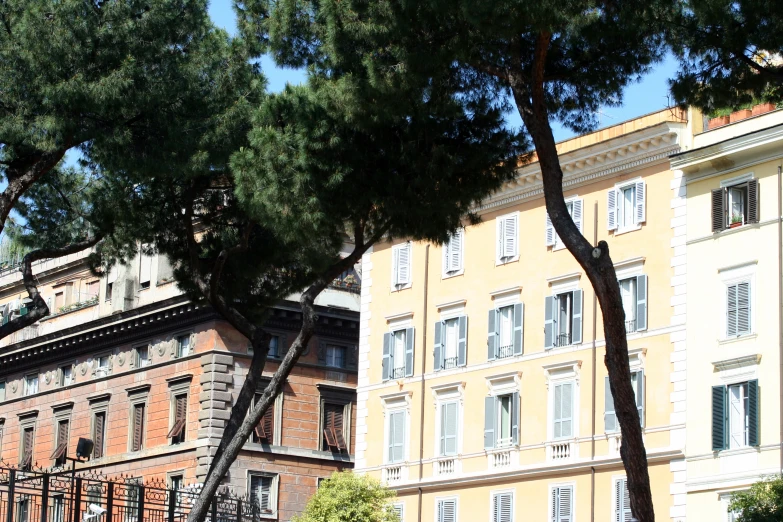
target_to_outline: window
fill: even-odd
[[[261,515],[273,515],[276,511],[276,497],[275,493],[277,477],[272,475],[249,474],[249,485],[250,495],[252,499],[254,510]]]
[[[574,382],[562,382],[554,385],[553,398],[553,425],[552,427],[553,439],[560,439],[569,438],[574,435],[573,422]]]
[[[86,284],[86,299],[97,299],[99,294],[100,282],[99,280],[95,280],[90,282]]]
[[[16,502],[16,515],[15,520],[18,522],[30,522],[30,496],[22,494]]]
[[[398,290],[409,287],[411,282],[411,243],[407,242],[402,244],[394,246],[392,249],[393,260],[392,277],[392,286]]]
[[[275,404],[273,403],[267,410],[264,415],[256,426],[252,435],[252,440],[254,443],[269,444],[274,444],[275,430]],[[262,393],[256,393],[253,401],[252,408],[255,408],[256,404],[261,400]]]
[[[109,375],[111,368],[111,354],[106,354],[97,357],[94,362],[95,366],[95,372],[94,372],[97,377],[103,377]]]
[[[99,459],[104,456],[105,446],[105,428],[106,414],[105,410],[100,412],[95,412],[93,416],[93,420],[92,439],[94,443],[93,452],[93,459]]]
[[[323,432],[322,449],[325,451],[331,451],[336,452],[347,451],[346,439],[344,429],[345,405],[339,404],[324,403],[322,408],[323,414]]]
[[[407,328],[384,334],[384,345],[382,371],[382,380],[397,379],[405,377],[409,377],[413,375],[413,364],[414,332],[413,328]]]
[[[631,370],[631,382],[634,393],[641,426],[645,426],[644,417],[644,385],[645,387],[644,373],[643,369]],[[614,403],[609,382],[609,377],[605,376],[605,429],[606,433],[619,431],[619,425],[614,408]]]
[[[142,368],[148,367],[151,363],[150,352],[148,345],[137,346],[135,350],[136,351],[137,367]]]
[[[435,339],[434,350],[435,370],[449,369],[454,367],[466,365],[467,331],[467,316],[460,316],[435,323]]]
[[[327,345],[326,352],[326,365],[337,368],[345,368],[346,356],[346,348],[341,346]]]
[[[184,475],[181,473],[172,473],[168,475],[168,486],[171,491],[175,493],[175,505],[182,505],[182,493],[180,492],[184,487]]]
[[[560,347],[582,343],[582,313],[583,293],[580,289],[545,297],[545,348]]]
[[[513,522],[513,493],[509,492],[503,492],[501,493],[494,493],[492,496],[492,522]]]
[[[171,441],[171,445],[179,444],[185,441],[185,432],[187,412],[187,394],[178,394],[173,397],[171,408],[172,408],[172,427],[167,436]]]
[[[759,445],[759,428],[758,421],[759,403],[758,380],[750,380],[750,381],[723,386],[716,386],[712,388],[713,400],[713,406],[712,410],[713,418],[712,434],[714,451],[739,448]]]
[[[712,191],[712,210],[711,215],[713,232],[758,222],[758,181],[753,179],[738,183],[730,183]]]
[[[61,311],[61,308],[65,306],[65,293],[62,291],[55,293],[54,308],[53,313],[57,313]]]
[[[52,497],[51,522],[65,522],[65,498],[63,494],[55,494]]]
[[[518,213],[514,213],[496,218],[497,226],[497,235],[496,262],[500,264],[516,260],[519,254],[518,243],[518,223],[519,217]]]
[[[69,364],[63,366],[59,368],[59,382],[60,386],[67,386],[73,384],[74,381],[73,376],[73,364]]]
[[[509,447],[518,444],[519,420],[519,408],[520,404],[518,391],[507,394],[485,397],[485,431],[484,439],[485,449]]]
[[[130,451],[135,452],[140,451],[143,447],[145,416],[145,403],[137,403],[132,406],[131,440]]]
[[[646,189],[644,181],[633,181],[619,186],[609,191],[607,195],[607,226],[608,230],[615,230],[619,232],[637,229],[646,219],[645,196]]]
[[[522,302],[513,305],[503,306],[489,311],[488,328],[488,360],[500,359],[523,354],[523,324],[524,308]]]
[[[551,505],[552,509],[551,518],[553,522],[573,522],[573,486],[559,486],[551,488]]]
[[[751,333],[750,282],[745,281],[727,285],[726,324],[726,337],[735,337]]]
[[[24,386],[24,396],[32,395],[38,392],[39,378],[38,374],[30,374],[25,377]]]
[[[392,511],[397,517],[398,522],[403,522],[404,520],[404,504],[402,503],[396,503],[391,505],[391,509]]]
[[[22,429],[22,450],[20,454],[20,467],[25,470],[29,470],[33,464],[34,442],[35,430],[34,426],[29,426]]]
[[[181,335],[176,338],[176,350],[175,357],[178,358],[189,356],[191,352],[191,336],[188,334],[184,335]]]
[[[444,277],[460,274],[463,269],[463,243],[464,231],[460,228],[450,235],[449,239],[443,246],[443,251],[444,255],[443,262],[443,273]]]
[[[457,522],[457,498],[450,498],[448,499],[437,499],[437,522]]]
[[[645,330],[647,326],[647,275],[641,275],[639,276],[622,279],[619,282],[620,289],[625,316],[626,332],[630,333],[638,331]]]
[[[51,457],[55,462],[55,466],[62,466],[66,464],[66,460],[69,434],[69,420],[63,419],[57,422],[55,436],[55,441],[56,445],[55,450]]]
[[[105,297],[105,301],[111,301],[112,297],[113,286],[113,282],[107,282],[106,289]]]
[[[387,463],[391,464],[403,462],[405,458],[406,414],[404,410],[400,411],[393,411],[388,413],[388,430],[387,453]]]
[[[632,514],[630,502],[630,496],[627,487],[627,481],[625,477],[614,481],[614,520],[618,522],[632,521]]]
[[[5,401],[6,399],[6,384],[3,380],[3,382],[0,382],[0,401]]]
[[[458,418],[459,412],[457,400],[440,404],[440,435],[439,456],[454,456],[457,454],[458,442],[458,430],[459,422]]]
[[[151,271],[153,256],[147,254],[150,248],[147,244],[141,246],[139,254],[139,283],[141,291],[150,287]]]
[[[570,216],[581,234],[583,228],[582,222],[583,208],[583,199],[571,199],[566,201],[566,205]],[[547,211],[546,216],[545,238],[547,246],[551,246],[555,249],[559,249],[565,246],[555,230],[555,228]]]
[[[280,351],[280,337],[275,335],[270,337],[269,348],[268,356],[274,358],[281,358]]]

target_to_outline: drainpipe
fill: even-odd
[[[779,403],[779,436],[780,468],[783,472],[783,219],[783,186],[781,183],[781,179],[783,172],[783,161],[777,170],[777,191],[778,207],[777,211],[778,245],[778,288],[779,298],[778,302],[779,350],[779,362],[780,366],[779,379],[781,379],[779,383],[780,392]]]
[[[425,383],[426,359],[427,331],[428,321],[427,317],[428,307],[428,286],[429,264],[429,255],[430,245],[427,243],[425,251],[424,295],[423,298],[423,322],[422,347],[421,351],[422,357],[421,367],[420,388],[420,416],[419,455],[418,478],[420,484],[423,477],[423,458],[424,438],[423,440],[425,414],[424,410],[425,404]],[[418,522],[422,522],[422,489],[419,485],[418,490]]]
[[[592,323],[592,365],[591,420],[591,462],[595,457],[595,443],[596,427],[595,423],[596,413],[596,400],[597,358],[596,341],[597,331],[597,295],[594,290],[593,294]],[[595,503],[595,468],[591,465],[591,501],[590,518],[591,522],[595,522],[595,513],[594,509]],[[594,245],[598,244],[598,201],[594,202]]]

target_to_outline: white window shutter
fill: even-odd
[[[742,282],[737,285],[737,334],[751,333],[751,321],[750,298],[750,284],[747,282]]]
[[[507,217],[504,221],[504,234],[503,257],[514,257],[517,253],[517,215]]]
[[[577,199],[573,201],[572,212],[572,219],[575,224],[579,230],[580,233],[583,233],[583,211],[582,213],[583,205],[583,199]]]
[[[617,229],[617,189],[610,189],[607,194],[607,229],[612,231]]]
[[[635,202],[635,220],[637,224],[642,223],[646,221],[646,205],[645,198],[646,192],[645,181],[640,181],[636,183],[635,188],[636,201]]]
[[[444,500],[438,500],[438,522],[457,522],[456,511],[456,499],[446,499]]]
[[[733,337],[737,335],[737,285],[735,284],[727,287],[727,313],[726,317],[727,325],[726,333],[727,337]]]
[[[573,489],[570,485],[565,487],[560,487],[556,488],[557,492],[557,501],[556,522],[572,522],[573,516],[572,510],[573,494]]]
[[[630,504],[630,497],[628,492],[626,479],[619,479],[615,481],[615,497],[614,522],[630,522],[632,519],[632,514]]]
[[[462,254],[463,250],[462,245],[463,232],[462,229],[458,229],[450,238],[448,249],[448,271],[458,271],[462,269]]]
[[[406,285],[409,283],[410,275],[410,258],[411,244],[407,243],[399,247],[398,252],[397,277],[397,285]]]
[[[512,522],[512,493],[499,493],[494,495],[493,510],[493,522]]]
[[[554,246],[555,242],[555,231],[548,212],[546,212],[546,219],[545,238],[546,246]]]

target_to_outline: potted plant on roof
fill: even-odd
[[[742,214],[734,213],[736,214],[732,214],[730,225],[730,228],[735,228],[743,225],[743,218]]]

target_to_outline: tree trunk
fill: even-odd
[[[625,466],[633,516],[641,522],[654,522],[654,514],[646,455],[639,416],[631,380],[625,326],[625,316],[618,281],[606,241],[601,241],[594,247],[583,237],[571,218],[564,200],[562,185],[563,176],[554,138],[549,121],[545,98],[544,67],[551,35],[542,33],[538,39],[531,78],[525,76],[521,70],[509,71],[508,79],[521,117],[534,143],[542,174],[546,208],[556,232],[587,275],[594,289],[601,308],[606,344],[605,360],[617,418],[620,425],[622,440],[620,454]]]

